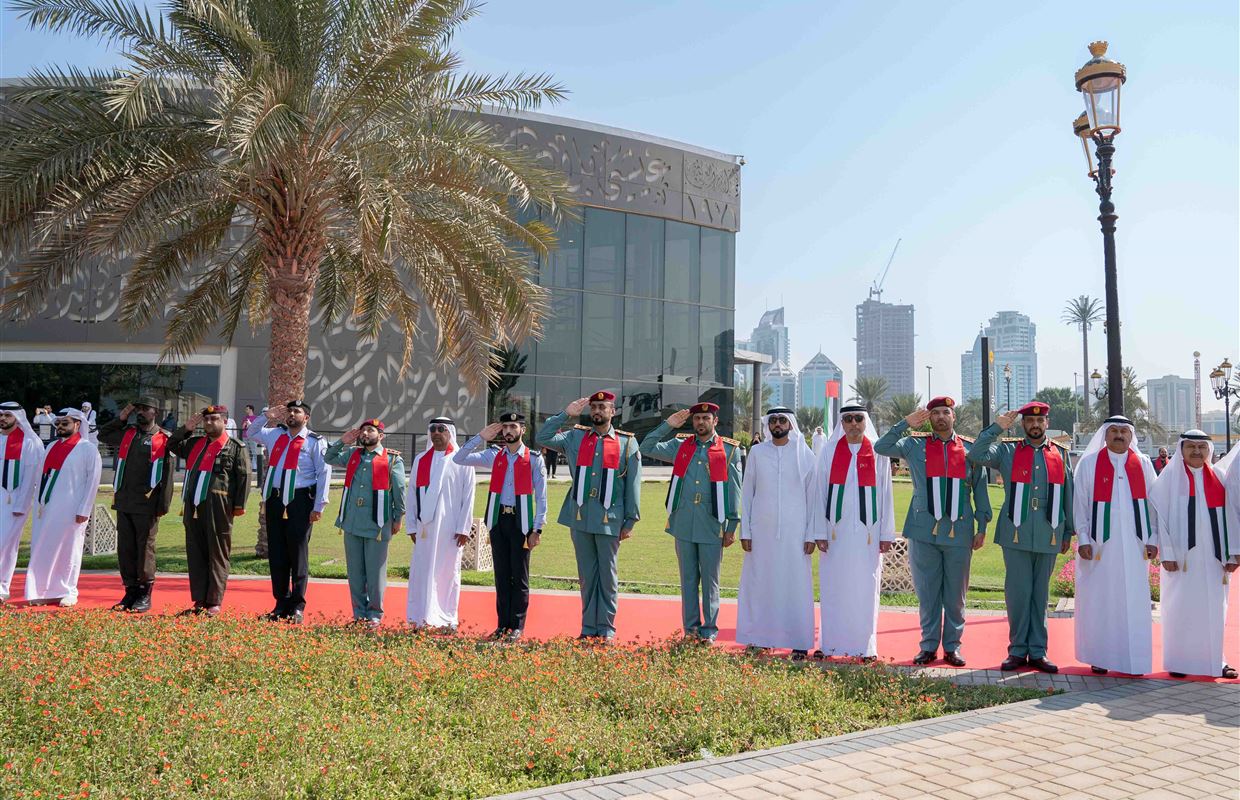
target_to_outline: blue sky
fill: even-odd
[[[1058,320],[1064,303],[1078,294],[1103,295],[1102,248],[1095,195],[1070,126],[1082,105],[1071,81],[1093,39],[1111,41],[1110,56],[1128,66],[1116,160],[1117,243],[1125,361],[1145,377],[1192,373],[1192,351],[1201,349],[1205,371],[1226,356],[1240,361],[1240,208],[1238,187],[1240,139],[1240,21],[1235,1],[1001,4],[977,2],[589,2],[496,0],[463,30],[456,44],[470,68],[489,72],[548,71],[572,91],[567,101],[547,111],[744,155],[741,229],[737,241],[737,332],[743,339],[765,308],[785,304],[796,370],[821,347],[853,379],[855,310],[899,237],[903,240],[885,285],[884,300],[915,303],[917,390],[925,392],[925,365],[933,366],[935,393],[959,391],[959,360],[983,322],[1000,309],[1022,310],[1037,324],[1041,385],[1068,385],[1080,363],[1079,335]],[[119,58],[97,44],[29,33],[5,10],[0,31],[0,75],[11,77],[47,63],[108,64]],[[1105,365],[1101,328],[1091,336],[1091,367]],[[1219,407],[1205,386],[1204,407]]]

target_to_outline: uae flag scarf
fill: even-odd
[[[861,523],[867,527],[875,523],[878,517],[875,455],[872,444],[868,438],[863,438],[857,456],[858,511]],[[844,490],[852,457],[852,453],[846,438],[841,437],[836,445],[831,464],[827,494],[827,505],[826,512],[828,519],[837,524],[841,521],[844,501]],[[834,527],[831,539],[835,538]],[[867,544],[870,539],[867,532]]]
[[[1094,467],[1093,494],[1094,501],[1091,516],[1091,538],[1099,544],[1109,540],[1111,533],[1112,494],[1115,483],[1115,469],[1107,450],[1098,452]],[[1151,530],[1144,470],[1139,456],[1130,449],[1126,454],[1124,468],[1131,497],[1138,540],[1148,541]]]
[[[15,426],[7,436],[3,454],[3,461],[0,467],[0,487],[10,492],[15,491],[20,485],[20,472],[21,458],[25,435],[24,430],[19,426]],[[13,502],[10,496],[9,503]]]
[[[210,441],[205,435],[197,440],[191,450],[187,465],[183,488],[183,501],[186,506],[193,506],[193,518],[198,518],[198,508],[208,494],[212,472],[216,458],[230,438],[226,432],[219,437]]]
[[[306,440],[304,436],[291,437],[284,432],[273,446],[262,494],[264,501],[269,498],[278,478],[284,507],[283,517],[287,518],[287,508],[294,494],[299,454]]]
[[[379,447],[375,452],[375,456],[371,462],[372,519],[379,528],[379,539],[385,526],[392,518],[392,506],[390,460],[385,448]],[[335,524],[339,528],[344,529],[346,510],[355,498],[353,484],[356,473],[362,459],[364,448],[354,448],[346,467],[344,490]]]
[[[421,522],[430,522],[430,516],[434,513],[442,483],[442,466],[439,475],[439,483],[435,485],[433,497],[428,497],[431,487],[436,452],[441,452],[446,467],[446,460],[455,449],[450,441],[444,451],[437,451],[432,448],[425,450],[417,459],[414,470],[414,477],[415,519]],[[422,513],[424,506],[428,509],[428,518],[423,518]]]
[[[1227,541],[1228,529],[1226,515],[1224,511],[1225,499],[1225,489],[1211,465],[1207,463],[1202,466],[1202,481],[1204,489],[1206,510],[1210,523],[1214,557],[1225,564],[1231,557]],[[1188,489],[1187,516],[1187,548],[1190,550],[1196,546],[1196,523],[1197,501],[1196,488],[1191,471],[1185,463],[1184,468],[1187,475]]]
[[[966,481],[967,469],[965,448],[959,436],[953,436],[951,440],[946,442],[933,435],[926,439],[925,452],[925,467],[928,510],[937,521],[946,516],[953,522],[960,518],[967,501],[968,487]],[[954,538],[954,529],[950,535]]]
[[[528,535],[533,528],[534,514],[535,508],[530,454],[528,448],[522,445],[514,464],[513,477],[513,486],[516,499],[516,507],[522,533]],[[507,448],[496,454],[492,467],[486,511],[487,528],[494,529],[498,523],[500,512],[500,498],[510,461]]]
[[[152,436],[148,469],[148,486],[147,497],[160,483],[164,473],[164,463],[168,436],[162,431],[157,430]],[[135,438],[140,434],[136,427],[130,427],[125,432],[117,454],[114,469],[114,491],[119,491],[121,486],[124,474],[128,465],[130,448]]]
[[[1013,458],[1011,473],[1012,487],[1012,497],[1007,512],[1008,517],[1016,529],[1013,542],[1018,543],[1019,529],[1028,518],[1032,503],[1032,485],[1035,453],[1038,449],[1021,440],[1017,445]],[[1062,457],[1057,448],[1045,443],[1042,448],[1047,474],[1050,496],[1045,512],[1046,518],[1053,532],[1065,519],[1064,497],[1065,469]]]
[[[581,519],[581,509],[588,498],[592,496],[590,475],[598,443],[602,440],[602,466],[604,471],[601,500],[604,511],[604,521],[607,521],[607,510],[611,508],[616,475],[620,460],[620,447],[618,435],[602,436],[592,430],[582,438],[578,450],[575,464],[574,487],[574,500],[578,508],[578,519]]]
[[[721,525],[726,522],[728,502],[728,462],[722,439],[717,435],[707,449],[709,476],[711,491],[712,514]],[[691,436],[683,440],[677,451],[673,465],[673,474],[667,495],[666,507],[669,517],[679,505],[683,491],[684,478],[695,454],[698,442],[696,436]]]
[[[69,437],[57,440],[48,451],[43,464],[39,496],[39,507],[38,516],[42,515],[43,509],[51,499],[64,463],[66,459],[81,439],[80,433],[75,433]]]

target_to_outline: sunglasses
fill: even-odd
[[[428,430],[432,433],[444,433],[448,432],[448,426],[441,424],[435,424],[429,426]]]
[[[770,423],[782,425],[788,424],[788,418],[781,416],[777,416],[770,419]]]
[[[843,415],[841,418],[842,422],[849,423],[863,422],[865,418],[863,415]]]

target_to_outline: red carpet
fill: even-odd
[[[678,597],[621,597],[617,623],[617,641],[628,643],[671,637],[680,631],[680,610]],[[532,597],[525,635],[539,640],[579,634],[580,603],[576,595],[534,593]],[[969,615],[962,646],[969,668],[996,669],[1006,656],[1007,622],[1003,616]],[[879,652],[882,659],[907,665],[918,650],[920,633],[916,612],[883,611],[879,619]],[[347,585],[342,582],[311,582],[308,594],[307,621],[314,622],[346,621],[351,616]],[[485,635],[495,624],[494,594],[490,589],[467,587],[462,593],[460,605],[461,631]],[[261,614],[271,609],[273,602],[267,580],[232,579],[224,602],[227,612]],[[1073,619],[1049,619],[1049,657],[1059,665],[1064,674],[1091,675],[1089,666],[1074,662]],[[84,574],[79,581],[79,607],[109,607],[123,593],[117,574]],[[154,596],[153,613],[174,613],[190,605],[187,579],[183,577],[160,577]],[[1240,578],[1232,582],[1224,643],[1228,663],[1240,667]],[[385,596],[386,627],[403,623],[406,597],[404,584],[390,585]],[[736,604],[725,600],[720,613],[720,645],[735,648]],[[1161,638],[1158,624],[1154,624],[1154,667],[1161,667]],[[14,598],[23,597],[25,575],[17,574],[11,591]],[[53,607],[37,607],[32,612],[73,613]],[[1168,678],[1164,671],[1146,677]]]

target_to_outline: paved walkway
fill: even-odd
[[[555,800],[611,800],[622,797],[658,800],[709,798],[820,800],[833,797],[860,800],[899,800],[903,798],[985,798],[989,800],[1067,800],[1225,798],[1240,797],[1240,685],[1111,679],[1112,687],[1072,692],[1014,704],[735,756],[551,787],[504,797]]]

